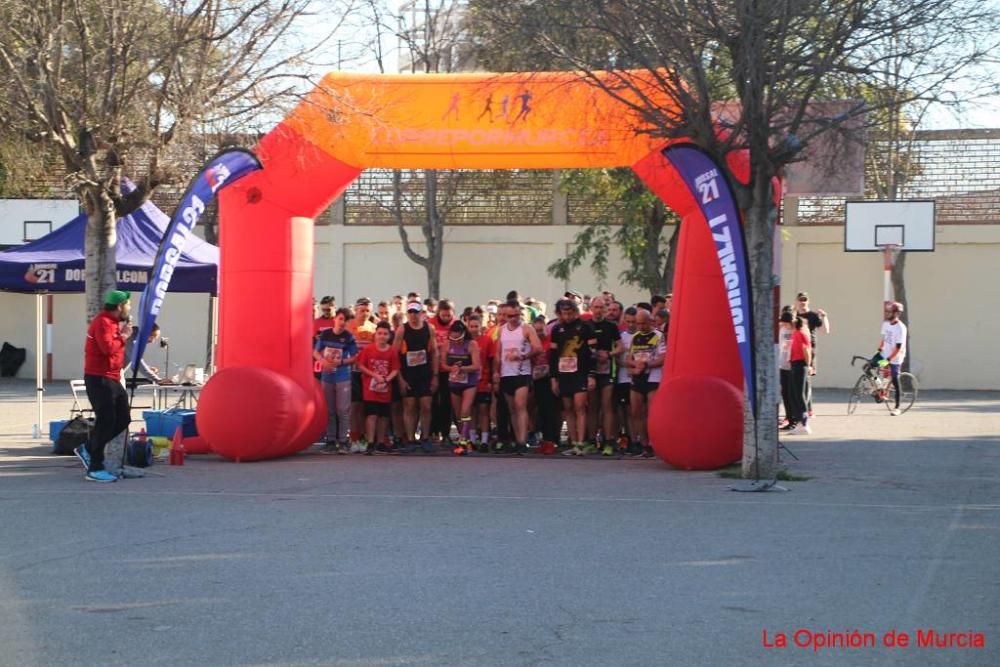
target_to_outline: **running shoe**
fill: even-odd
[[[564,456],[584,456],[584,450],[580,447],[576,445],[567,450],[561,453]]]
[[[426,454],[434,453],[436,449],[435,444],[429,440],[424,440],[420,446],[422,451]]]
[[[346,442],[338,442],[335,450],[336,454],[341,455],[345,455],[349,452],[349,448]]]
[[[85,480],[101,483],[110,483],[118,481],[118,477],[111,473],[105,470],[101,470],[97,471],[89,472],[85,475]]]
[[[583,455],[590,455],[597,454],[599,450],[595,443],[588,443],[582,448]]]
[[[462,456],[467,453],[465,447],[461,446],[462,445],[458,445],[453,448],[453,454],[456,456]]]
[[[895,408],[895,409],[890,410],[890,415],[894,416],[898,416],[902,414],[900,409],[899,408]]]
[[[72,451],[75,455],[82,463],[85,470],[89,470],[90,460],[90,456],[85,444],[81,444]]]
[[[806,435],[811,434],[811,429],[808,425],[800,424],[793,429],[787,432],[790,435]]]
[[[614,455],[614,450],[613,445],[607,444],[603,447],[601,452],[602,456],[609,457]]]
[[[517,456],[525,456],[527,453],[527,446],[522,443],[515,443],[513,446],[513,454]]]
[[[336,443],[331,442],[327,442],[320,448],[320,452],[326,454],[331,454],[336,453],[337,449]]]
[[[646,458],[646,448],[642,444],[635,440],[630,447],[629,458]]]
[[[792,422],[789,422],[779,428],[780,431],[790,431],[795,428],[796,424]]]

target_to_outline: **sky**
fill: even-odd
[[[338,31],[338,36],[343,35],[343,39],[331,39],[323,63],[330,70],[341,69],[355,72],[378,73],[378,67],[367,44],[373,41],[374,32],[363,17],[351,19],[350,26]],[[921,129],[938,130],[966,128],[970,129],[991,128],[1000,128],[1000,94],[964,103],[961,110],[941,105],[929,110],[921,125]],[[383,47],[386,51],[384,61],[386,72],[395,72],[398,63],[397,42],[390,35],[384,39]],[[1000,60],[988,67],[1000,82]],[[401,0],[388,0],[395,11]],[[983,0],[989,4],[1000,4],[1000,0]],[[322,4],[331,0],[317,0]],[[432,6],[441,1],[433,0]]]

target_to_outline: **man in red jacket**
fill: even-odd
[[[86,480],[98,482],[114,482],[118,478],[104,469],[104,450],[106,445],[128,427],[131,419],[127,394],[121,380],[125,349],[129,328],[130,296],[128,292],[113,290],[106,295],[104,309],[90,322],[85,345],[84,378],[88,398],[95,413],[95,425],[86,446],[86,456],[80,455],[87,465]]]

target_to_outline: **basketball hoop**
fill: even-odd
[[[883,257],[884,282],[883,301],[891,301],[893,296],[891,274],[901,251],[912,252],[933,252],[935,248],[935,202],[931,200],[907,200],[903,201],[851,201],[846,203],[844,250],[848,252],[880,252]]]

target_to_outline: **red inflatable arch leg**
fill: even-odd
[[[280,126],[263,140],[257,151],[265,169],[245,177],[220,193],[220,237],[221,261],[218,371],[210,380],[201,394],[197,418],[199,432],[217,453],[234,460],[251,461],[286,455],[305,449],[320,437],[326,418],[326,406],[311,371],[311,335],[313,287],[313,218],[361,172],[315,148],[294,132]]]
[[[633,167],[635,171],[657,195],[683,218],[677,257],[667,354],[662,381],[649,410],[648,429],[654,452],[665,461],[682,469],[715,469],[740,459],[742,452],[743,414],[743,374],[727,298],[715,246],[709,227],[691,194],[669,162],[657,151]]]

